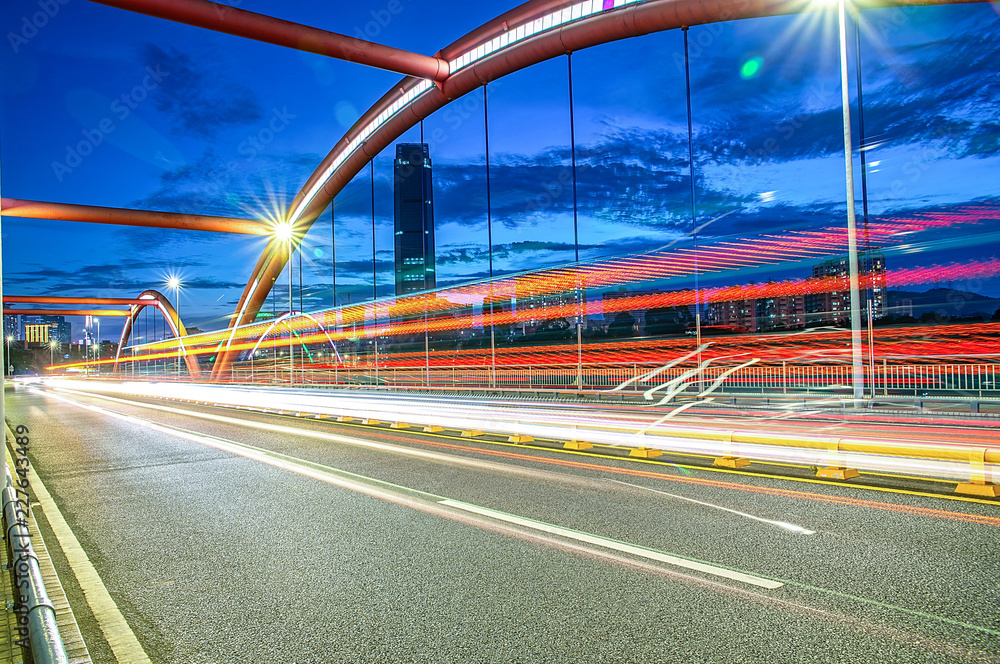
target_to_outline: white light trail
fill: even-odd
[[[635,435],[650,422],[646,417],[591,412],[589,408],[571,409],[478,402],[454,398],[398,397],[353,392],[348,394],[298,388],[244,388],[199,384],[147,383],[99,383],[54,378],[49,384],[82,391],[189,400],[234,407],[333,416],[345,415],[358,418],[461,430],[478,430],[505,435],[524,435],[538,439],[577,440],[628,448],[652,448],[674,453],[713,457],[736,455],[758,461],[826,467],[835,456],[839,464],[865,471],[916,475],[968,482],[970,470],[968,461],[836,451],[840,440],[869,447],[897,448],[909,454],[924,447],[930,454],[948,443],[897,442],[859,436],[818,436],[814,427],[804,434],[758,428],[760,423],[743,423],[739,431],[677,424],[640,436]],[[986,472],[995,473],[992,463]]]
[[[790,532],[803,535],[812,535],[816,532],[797,525],[785,522],[767,519],[729,508],[698,500],[691,498],[617,480],[609,480],[616,483],[654,493],[660,494],[672,498],[700,505],[714,509],[731,513],[755,521],[771,525]]]
[[[434,504],[488,517],[497,521],[627,554],[772,590],[782,587],[785,583],[691,559],[679,557],[668,553],[530,519],[472,504],[446,498],[415,489],[325,466],[275,452],[175,427],[161,425],[155,422],[76,401],[50,393],[44,393],[49,397],[98,414],[141,426],[147,429],[209,447],[328,484],[388,502],[405,506],[421,511],[446,515],[434,510]],[[443,457],[450,462],[454,457],[423,452],[423,456]],[[296,435],[311,435],[308,430],[294,429]],[[242,421],[238,421],[242,425],[261,424]],[[275,428],[291,430],[288,426]],[[418,497],[410,497],[405,494],[411,493]]]

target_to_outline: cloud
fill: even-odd
[[[953,157],[1000,155],[1000,108],[994,102],[1000,94],[1000,33],[983,21],[948,21],[931,32],[901,31],[897,37],[919,35],[922,41],[910,44],[892,44],[892,36],[875,34],[868,28],[862,53],[865,133],[870,141],[888,141],[896,145],[937,143],[946,147]],[[838,154],[843,148],[839,82],[822,52],[818,63],[814,58],[796,58],[792,52],[766,61],[759,77],[743,82],[735,74],[746,57],[746,47],[738,50],[721,49],[696,67],[700,74],[693,85],[696,154],[701,158],[720,163],[744,162],[750,164],[768,160],[785,161]],[[852,109],[856,128],[857,104],[854,99]],[[942,25],[952,32],[942,35]]]
[[[210,147],[195,161],[161,175],[159,188],[144,198],[131,203],[137,208],[241,218],[262,218],[265,212],[276,206],[287,206],[301,185],[305,181],[321,158],[318,154],[260,154],[252,160],[234,152],[221,154]]]
[[[227,78],[208,66],[210,58],[196,63],[191,56],[172,47],[163,48],[150,42],[143,46],[143,56],[146,65],[152,68],[159,67],[169,78],[154,92],[153,96],[157,109],[173,117],[179,131],[187,136],[208,139],[227,127],[247,124],[261,119],[263,115],[258,99],[252,90]]]
[[[150,288],[152,281],[148,278],[137,278],[133,275],[137,272],[149,270],[148,264],[127,270],[118,264],[83,265],[71,271],[48,267],[5,274],[4,280],[13,284],[34,286],[44,294],[49,295],[69,294],[73,291],[84,291],[91,295],[95,290],[95,283],[100,291],[114,290],[125,291],[130,295],[136,295]],[[184,290],[243,288],[244,284],[203,277],[189,277],[184,280]],[[200,263],[179,261],[178,265],[189,266],[201,265]],[[153,289],[159,288],[154,284]]]

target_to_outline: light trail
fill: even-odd
[[[159,423],[72,400],[56,395],[46,394],[46,396],[101,415],[117,419],[191,442],[210,447],[374,498],[426,512],[449,516],[447,512],[434,510],[428,502],[487,517],[493,520],[518,526],[622,553],[771,590],[783,587],[785,583],[693,559],[531,519],[441,496],[292,457],[260,448]],[[310,432],[300,431],[297,435],[310,435]],[[346,437],[338,436],[341,441],[347,441]]]
[[[942,442],[924,443],[893,442],[859,437],[821,437],[764,430],[747,431],[717,430],[676,425],[658,430],[654,435],[640,433],[643,424],[596,418],[585,411],[553,413],[543,408],[529,409],[417,398],[399,399],[333,395],[305,391],[157,383],[96,384],[85,381],[53,380],[51,384],[85,392],[100,392],[184,399],[240,407],[287,410],[329,416],[348,415],[355,418],[471,430],[563,440],[577,439],[626,448],[651,448],[670,452],[714,457],[739,456],[761,461],[824,467],[832,465],[867,471],[970,481],[969,447]],[[987,481],[1000,475],[992,461],[985,466]]]
[[[733,490],[896,512],[929,517],[971,522],[1000,527],[1000,518],[936,509],[916,507],[816,493],[766,487],[685,476],[675,476],[629,468],[620,468],[566,459],[539,457],[501,450],[484,449],[436,441],[423,440],[420,445],[485,455],[577,469],[598,470],[607,473],[708,486]],[[377,443],[328,433],[309,428],[277,425],[147,403],[132,401],[86,391],[66,391],[137,407],[173,413],[217,422],[287,434],[306,436],[341,443],[366,446],[391,452],[421,456],[429,453],[393,445],[387,446]],[[858,487],[868,490],[917,495],[940,498],[932,494],[874,487]],[[808,480],[800,478],[774,478],[825,485],[846,486],[840,483],[821,480]],[[403,443],[414,441],[393,436],[385,430],[369,429],[371,433]],[[713,472],[759,478],[759,474],[714,468]],[[970,498],[946,496],[951,500],[995,505],[995,502]],[[447,457],[447,463],[456,463],[455,458]],[[621,459],[603,454],[602,458]],[[697,468],[677,466],[693,470]]]
[[[561,267],[405,297],[384,299],[376,304],[386,323],[371,321],[371,305],[359,304],[313,314],[318,323],[301,314],[289,321],[307,344],[382,337],[404,337],[413,334],[452,332],[483,325],[483,316],[463,312],[462,307],[471,302],[499,304],[504,309],[493,314],[495,325],[517,325],[544,318],[574,317],[578,314],[575,291],[582,284],[591,293],[613,286],[647,283],[666,278],[691,276],[694,261],[688,248],[601,259],[590,264]],[[806,232],[795,231],[719,242],[699,249],[698,259],[702,272],[727,271],[835,255],[845,250],[844,229],[833,227]],[[585,315],[596,316],[662,307],[685,307],[697,302],[710,303],[840,292],[846,288],[846,277],[833,276],[705,288],[667,291],[585,302]],[[933,283],[943,280],[989,278],[1000,274],[1000,260],[993,259],[885,270],[884,288]],[[869,225],[873,245],[892,248],[887,240],[902,232],[911,233],[932,230],[953,224],[980,225],[998,210],[985,206],[945,214],[920,215],[913,218],[880,220]],[[265,340],[267,321],[186,337],[185,343],[195,355],[216,355],[221,342],[225,348],[246,352],[258,347],[268,350],[280,346],[280,340]],[[138,346],[135,361],[162,359],[178,349],[176,339]],[[862,288],[873,286],[873,275],[862,275]],[[550,298],[539,306],[522,306],[539,298]],[[320,327],[331,332],[328,340]],[[77,369],[78,363],[61,366]],[[552,298],[565,300],[553,305]],[[987,348],[996,351],[995,341]]]
[[[675,499],[692,503],[733,514],[755,521],[768,524],[793,533],[804,535],[813,535],[817,531],[810,530],[797,525],[785,522],[767,519],[729,508],[698,500],[642,486],[619,481],[620,480],[612,480],[613,482],[627,486],[662,495]]]
[[[692,560],[582,532],[552,525],[449,499],[440,501],[440,504],[468,511],[543,532],[567,538],[664,563],[745,583],[771,590],[783,587],[784,583]]]

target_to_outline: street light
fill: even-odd
[[[848,254],[851,325],[852,378],[853,397],[856,402],[863,398],[864,388],[864,369],[861,345],[860,296],[857,231],[856,223],[853,168],[853,150],[849,98],[847,54],[846,0],[818,0],[818,3],[830,6],[836,1],[838,12],[839,41],[845,164],[848,232]]]
[[[170,289],[174,291],[175,299],[176,331],[178,343],[177,365],[176,367],[178,379],[180,378],[181,372],[180,366],[182,350],[180,332],[179,297],[179,293],[182,285],[180,279],[176,276],[170,276],[165,285]]]
[[[93,320],[97,325],[98,332],[96,340],[96,345],[94,349],[95,357],[95,366],[99,375],[100,373],[100,347],[101,343],[100,324],[99,318],[94,318]]]
[[[7,345],[7,349],[6,362],[4,368],[4,374],[6,375],[8,372],[8,367],[13,367],[12,363],[11,354],[11,344],[14,339],[14,335],[9,335],[6,339]]]
[[[54,363],[53,354],[58,342],[54,340],[50,340],[48,344],[50,349],[50,365],[49,370],[52,371],[52,366]]]
[[[288,268],[289,288],[289,312],[287,322],[289,329],[289,383],[294,384],[294,335],[291,321],[293,308],[293,280],[291,254],[292,256],[292,244],[294,236],[293,226],[290,221],[276,223],[272,232],[274,238],[280,242],[286,243],[288,259],[287,264]]]

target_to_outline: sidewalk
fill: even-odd
[[[37,526],[33,512],[38,503],[32,503],[28,521],[32,547],[37,558],[45,589],[56,615],[56,621],[70,664],[91,664],[91,658],[80,632],[74,615]],[[0,561],[3,565],[0,582],[3,589],[2,617],[0,617],[0,664],[21,664],[31,661],[30,654],[18,645],[17,641],[27,642],[27,637],[19,636],[17,628],[17,616],[14,611],[13,572],[10,566],[10,555],[5,537],[0,550]]]

